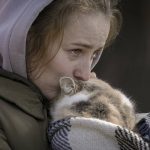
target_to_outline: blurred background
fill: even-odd
[[[99,62],[96,66],[94,70],[97,74],[98,77],[110,83],[114,87],[120,89],[129,97],[135,101],[138,112],[150,112],[150,0],[121,0],[118,6],[122,14],[123,18],[123,22],[121,30],[119,35],[112,45],[105,49]]]

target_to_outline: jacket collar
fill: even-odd
[[[26,79],[16,74],[5,71],[1,69],[0,70],[0,98],[13,104],[14,104],[28,114],[39,119],[44,119],[44,110],[46,110],[42,108],[47,107],[48,107],[48,100],[43,96],[38,88],[33,84]]]

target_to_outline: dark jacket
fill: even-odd
[[[0,73],[0,150],[47,150],[49,146],[48,147],[48,142],[46,134],[48,121],[46,104],[47,100],[41,95],[39,90],[32,84],[25,79],[16,75],[1,70]]]

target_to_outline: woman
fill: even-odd
[[[10,1],[0,1],[0,68],[1,66],[0,75],[0,150],[35,150],[48,149],[48,142],[46,133],[48,121],[48,102],[52,100],[57,95],[58,89],[58,81],[61,76],[69,76],[81,80],[88,80],[92,75],[91,70],[97,62],[105,46],[109,44],[115,37],[118,33],[120,22],[119,12],[115,10],[115,3],[111,0],[31,0],[22,1],[18,0]]]

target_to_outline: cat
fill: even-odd
[[[59,81],[61,91],[57,98],[55,99],[53,104],[50,110],[51,116],[52,114],[53,121],[61,119],[68,116],[78,116],[83,117],[96,118],[110,122],[132,130],[134,128],[135,124],[135,114],[134,105],[132,101],[120,91],[111,87],[112,86],[100,79],[96,78],[91,78],[91,79],[87,81],[83,81],[75,80],[69,77],[61,77]]]

